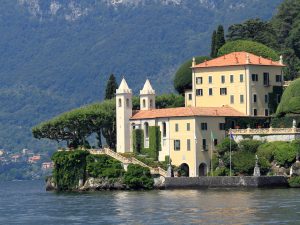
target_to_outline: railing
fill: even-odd
[[[149,168],[151,174],[158,174],[165,177],[167,176],[167,172],[161,168],[160,167],[156,168],[153,168],[140,161],[133,157],[129,158],[127,158],[107,148],[103,148],[105,149],[95,149],[89,150],[91,154],[100,155],[106,154],[123,163],[128,164],[137,164],[143,167]]]
[[[249,128],[245,129],[231,129],[232,134],[235,135],[241,135],[246,134],[250,135],[261,134],[269,134],[267,135],[274,134],[300,134],[300,128],[275,128],[269,127],[271,128],[263,128],[253,129]]]

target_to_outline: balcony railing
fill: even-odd
[[[271,128],[263,128],[253,129],[249,128],[245,129],[231,129],[232,134],[235,135],[253,135],[258,134],[256,135],[271,134],[300,134],[300,128],[275,128],[269,127]]]

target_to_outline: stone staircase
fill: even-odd
[[[124,164],[137,164],[143,167],[149,168],[151,174],[158,174],[164,177],[167,177],[167,172],[163,169],[159,167],[155,168],[149,166],[133,157],[128,158],[121,155],[115,152],[108,148],[103,148],[105,149],[93,149],[89,150],[91,154],[98,155],[107,155],[123,163]]]

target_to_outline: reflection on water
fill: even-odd
[[[0,224],[53,224],[57,225],[64,224],[297,224],[300,219],[300,202],[299,197],[300,189],[217,189],[195,190],[152,191],[148,192],[106,192],[75,194],[62,194],[48,193],[44,191],[44,187],[42,182],[29,181],[31,182],[18,182],[0,183]]]

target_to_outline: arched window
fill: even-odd
[[[129,99],[126,99],[126,107],[130,107],[130,103]]]
[[[145,138],[149,138],[149,126],[148,122],[145,122],[144,125]]]
[[[135,123],[132,123],[132,129],[135,130],[136,126],[135,127]]]
[[[163,137],[166,137],[166,123],[164,122],[162,124],[163,130],[162,134],[163,132]]]
[[[144,98],[143,100],[143,108],[147,107],[146,106],[146,102]]]
[[[118,103],[119,107],[122,107],[122,102],[121,98],[119,98]]]
[[[153,106],[153,100],[151,98],[150,103],[150,108],[154,107]]]

